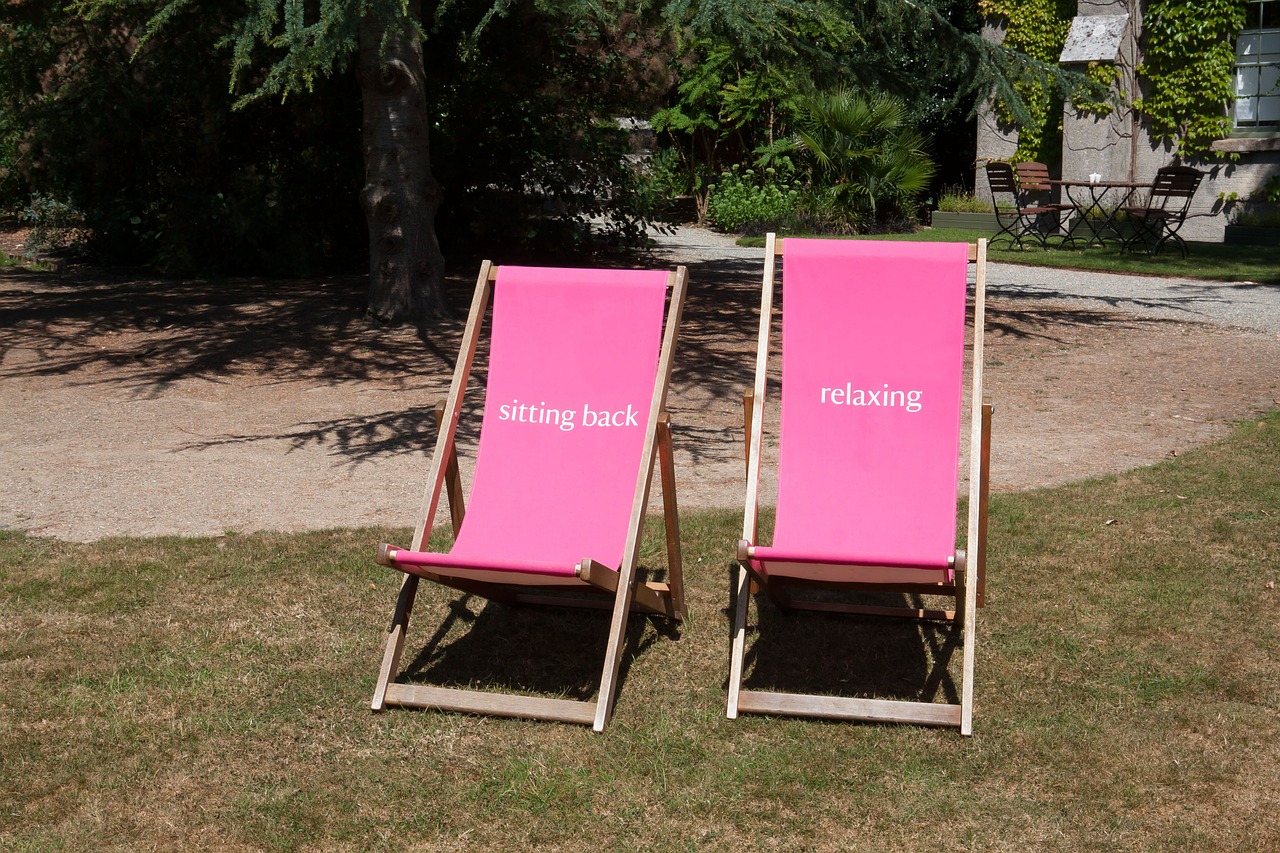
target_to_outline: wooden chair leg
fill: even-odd
[[[465,514],[465,504],[457,456],[456,447],[451,445],[446,465],[445,483],[452,527],[455,537],[459,533]],[[444,418],[445,403],[443,401],[436,404],[433,410],[437,428],[441,428]]]
[[[738,709],[745,658],[745,636],[749,609],[750,589],[749,573],[745,567],[738,565],[735,575],[734,591],[735,597],[735,613],[731,637],[731,662],[728,693],[727,715],[729,719],[737,719]]]
[[[963,646],[961,679],[960,730],[963,736],[972,736],[973,704],[973,685],[975,666],[977,607],[976,600],[977,584],[969,575],[969,567],[966,565],[963,602],[957,602],[961,624]]]
[[[668,570],[668,578],[672,607],[676,618],[683,619],[685,612],[685,603],[683,571],[672,437],[669,416],[664,412],[658,423],[658,450],[663,502]]]
[[[633,578],[629,576],[625,578],[618,576],[619,588],[615,599],[599,692],[596,704],[596,713],[593,725],[595,731],[602,732],[612,716],[623,647],[626,641],[627,624],[632,602],[631,586]]]
[[[420,578],[407,574],[402,582],[385,649],[384,655],[371,705],[372,710],[379,711],[385,710],[387,689],[398,673],[410,617]]]
[[[991,434],[994,411],[994,404],[985,401],[982,406],[982,418],[980,430],[980,475],[978,541],[969,546],[974,555],[974,569],[976,576],[976,607],[985,607],[986,568],[986,554],[988,522],[990,454]]]

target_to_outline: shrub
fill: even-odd
[[[1275,175],[1254,190],[1249,196],[1249,200],[1253,202],[1280,203],[1280,175]]]
[[[663,147],[654,151],[642,161],[641,167],[643,179],[648,190],[660,197],[668,200],[676,197],[690,194],[696,189],[694,176],[686,169],[677,150],[670,147]]]
[[[758,171],[754,169],[743,170],[735,164],[732,169],[721,174],[719,181],[712,186],[708,206],[709,215],[717,229],[728,232],[778,230],[788,223],[800,201],[801,194],[798,185],[791,181],[779,179],[777,170],[769,168]]]
[[[1233,218],[1233,224],[1244,226],[1272,228],[1280,228],[1280,206],[1270,203],[1256,203],[1248,202],[1243,206],[1237,209]]]
[[[944,187],[938,199],[936,209],[943,212],[964,213],[990,213],[993,207],[989,201],[982,199],[958,186]]]
[[[71,201],[58,199],[53,196],[37,192],[32,194],[27,204],[18,216],[19,220],[29,225],[31,229],[26,241],[26,253],[31,256],[43,253],[64,251],[73,252],[83,249],[87,236],[83,214]]]
[[[875,222],[869,214],[847,209],[835,188],[828,186],[812,186],[804,193],[792,224],[796,230],[814,234],[849,235],[867,232]]]
[[[1280,175],[1272,177],[1252,191],[1246,199],[1241,200],[1234,193],[1219,196],[1219,201],[1225,203],[1229,224],[1243,226],[1272,228],[1280,226]]]
[[[807,162],[814,184],[830,191],[823,203],[833,215],[844,220],[845,225],[860,230],[884,230],[909,221],[918,201],[928,189],[936,167],[925,150],[926,138],[908,124],[909,116],[904,102],[888,94],[865,94],[849,89],[838,89],[806,98],[797,133],[766,148],[763,160],[795,152]]]

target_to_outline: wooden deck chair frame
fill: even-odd
[[[747,485],[743,529],[732,592],[734,606],[727,716],[733,720],[741,713],[751,713],[958,727],[963,735],[972,735],[976,613],[985,600],[985,561],[991,424],[994,406],[982,398],[986,260],[986,239],[970,244],[969,260],[976,265],[970,423],[969,497],[966,542],[968,552],[957,550],[951,585],[841,583],[843,588],[955,596],[955,611],[863,606],[836,602],[810,602],[791,598],[784,586],[752,570],[745,548],[756,541],[768,355],[774,300],[775,260],[783,254],[784,242],[770,233],[766,240],[763,285],[754,388],[745,395]],[[749,604],[755,589],[763,590],[781,608],[960,622],[963,646],[959,705],[951,704],[743,690]]]
[[[1052,205],[1024,204],[1021,191],[1016,179],[1013,166],[1004,161],[989,161],[985,169],[992,198],[993,210],[998,230],[988,241],[993,243],[998,239],[1007,238],[1012,246],[1023,248],[1024,240],[1032,240],[1042,248],[1047,248],[1047,222],[1052,217],[1055,221],[1061,209]]]
[[[1017,163],[1015,169],[1016,181],[1020,196],[1020,206],[1032,208],[1042,208],[1055,211],[1054,222],[1055,227],[1059,224],[1058,220],[1079,213],[1079,207],[1073,203],[1053,200],[1053,186],[1047,165],[1037,161],[1022,161]],[[1070,229],[1071,222],[1065,222],[1066,230],[1060,237],[1058,248],[1070,244],[1074,249],[1076,238]]]
[[[1204,175],[1200,170],[1186,166],[1170,166],[1158,169],[1145,205],[1126,206],[1124,210],[1133,226],[1133,231],[1121,246],[1121,253],[1132,251],[1138,246],[1142,246],[1153,256],[1161,252],[1166,243],[1172,242],[1179,250],[1181,257],[1187,258],[1188,246],[1184,238],[1178,233],[1188,217],[1191,203]]]
[[[578,584],[570,589],[599,593],[588,597],[572,597],[531,586],[518,587],[444,575],[420,567],[395,565],[396,549],[386,544],[379,547],[378,562],[407,572],[399,592],[371,705],[375,712],[393,705],[584,724],[602,732],[612,715],[629,614],[634,611],[682,620],[685,606],[670,426],[664,407],[670,381],[675,341],[685,299],[688,271],[681,265],[667,276],[668,301],[641,465],[633,500],[622,564],[617,571],[587,559],[577,566]],[[396,682],[420,577],[466,592],[508,603],[545,604],[613,609],[598,696],[594,701],[568,700]],[[447,401],[436,408],[438,430],[422,510],[409,551],[420,551],[425,547],[443,490],[446,495],[454,534],[461,529],[465,510],[455,442],[461,407],[485,316],[499,268],[485,260],[480,270]],[[660,467],[668,567],[667,582],[637,582],[636,574],[642,529],[656,460]]]

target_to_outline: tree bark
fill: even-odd
[[[435,219],[443,191],[432,175],[422,44],[414,35],[389,29],[389,22],[371,15],[362,21],[357,72],[362,94],[363,116],[363,151],[367,178],[360,197],[369,227],[370,276],[367,313],[370,318],[383,323],[415,322],[421,326],[443,311],[444,260],[435,231]],[[419,20],[420,1],[412,0],[408,10],[415,20]]]

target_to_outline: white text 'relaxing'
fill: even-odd
[[[923,407],[921,391],[892,389],[886,382],[881,389],[869,389],[855,388],[851,382],[842,387],[824,387],[820,389],[820,403],[842,406],[892,408],[901,408],[910,413],[920,412]]]

